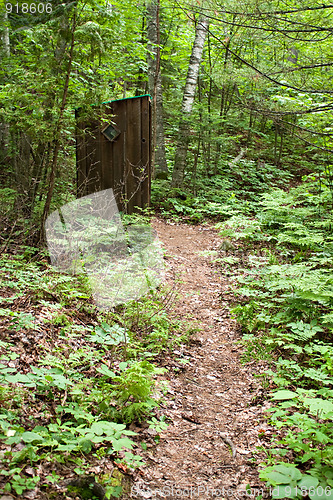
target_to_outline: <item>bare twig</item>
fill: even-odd
[[[221,438],[225,443],[229,445],[232,451],[232,458],[235,458],[237,453],[237,450],[234,444],[231,440],[231,439],[224,435],[223,433],[219,432],[219,434]]]

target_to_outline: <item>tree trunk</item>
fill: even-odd
[[[172,179],[172,187],[179,187],[183,185],[186,163],[186,159],[189,142],[190,132],[190,121],[195,95],[199,70],[209,22],[205,15],[201,15],[197,23],[195,37],[192,49],[186,81],[183,98],[176,150],[174,163],[174,167]]]
[[[73,56],[75,40],[75,33],[77,20],[75,10],[73,17],[73,22],[71,32],[71,37],[70,48],[68,56],[68,63],[61,104],[59,111],[59,115],[55,129],[54,138],[54,146],[52,156],[51,167],[48,182],[48,189],[44,206],[38,238],[40,244],[44,243],[44,226],[50,210],[51,202],[54,188],[56,171],[61,142],[61,134],[64,114],[66,106],[71,72],[73,60]]]
[[[165,140],[163,118],[163,98],[161,78],[160,53],[159,15],[160,4],[160,0],[150,0],[147,5],[147,25],[148,49],[147,53],[148,73],[148,88],[152,98],[152,154],[153,176],[159,178],[166,178],[168,173],[165,149]]]
[[[3,53],[5,57],[10,57],[10,44],[8,20],[8,14],[6,10],[3,15],[3,31],[2,35],[3,47]]]
[[[11,139],[13,150],[13,167],[15,180],[14,185],[17,191],[17,195],[15,208],[17,212],[19,212],[27,217],[30,216],[29,202],[30,188],[30,137],[21,130],[16,130],[18,131],[11,130]]]
[[[0,163],[4,162],[8,152],[9,132],[9,128],[8,124],[3,121],[0,125]],[[9,34],[8,15],[6,10],[3,15],[3,25],[1,39],[2,37],[2,53],[5,58],[10,58],[10,41]]]

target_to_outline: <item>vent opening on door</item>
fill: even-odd
[[[112,124],[110,124],[108,125],[102,129],[102,133],[106,138],[112,142],[120,135],[120,131]]]

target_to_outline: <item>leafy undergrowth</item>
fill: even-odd
[[[267,460],[260,475],[272,488],[273,498],[300,498],[307,495],[313,500],[321,498],[333,498],[333,323],[333,271],[332,267],[333,243],[332,193],[328,186],[319,185],[316,176],[305,178],[304,183],[288,192],[276,190],[264,195],[253,218],[239,213],[218,225],[223,237],[233,239],[239,251],[223,258],[223,265],[233,269],[246,261],[243,270],[239,269],[235,293],[238,297],[233,311],[244,332],[243,342],[245,349],[244,361],[263,358],[271,361],[271,370],[266,373],[263,383],[273,388],[272,395],[273,406],[270,410],[269,420],[278,430],[267,453]]]
[[[252,213],[263,191],[267,191],[273,187],[285,188],[294,177],[289,171],[280,169],[277,166],[242,158],[236,166],[225,160],[218,173],[208,178],[204,177],[196,180],[194,184],[190,181],[184,189],[176,188],[170,189],[169,181],[154,180],[152,188],[152,202],[162,217],[169,217],[193,224],[199,223],[205,219],[225,220],[232,216],[247,213]]]
[[[158,366],[163,352],[185,341],[190,332],[168,318],[167,309],[174,291],[162,290],[152,292],[143,299],[118,308],[113,312],[100,312],[93,303],[85,276],[77,277],[55,273],[45,261],[38,263],[27,260],[28,251],[23,255],[2,255],[0,266],[1,299],[0,304],[0,403],[0,423],[1,467],[0,492],[11,492],[19,496],[32,489],[36,499],[47,493],[47,498],[64,498],[70,494],[67,487],[72,488],[76,497],[79,478],[94,478],[86,485],[91,494],[87,498],[98,498],[97,484],[103,485],[102,494],[107,498],[119,496],[122,490],[121,474],[143,464],[139,450],[146,446],[128,426],[132,421],[158,430],[166,424],[157,417],[156,411],[164,393],[163,369]]]

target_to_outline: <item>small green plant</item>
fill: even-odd
[[[101,326],[97,326],[88,339],[93,342],[104,346],[117,345],[123,342],[126,343],[126,330],[122,327],[116,324],[110,327],[107,323],[103,322]]]
[[[150,413],[158,403],[152,396],[152,390],[155,385],[153,377],[157,374],[164,372],[164,369],[157,368],[152,364],[145,360],[132,363],[123,362],[119,364],[119,375],[110,370],[103,364],[98,370],[102,376],[98,384],[98,388],[92,391],[92,395],[99,404],[100,410],[106,413],[111,418],[127,422],[135,420],[141,420]],[[96,395],[98,390],[101,395]]]
[[[163,394],[163,383],[157,385],[156,378],[165,372],[151,361],[160,351],[182,342],[188,334],[177,322],[169,321],[164,307],[172,298],[172,293],[156,291],[135,302],[119,307],[117,311],[106,313],[84,308],[85,322],[77,321],[74,311],[86,303],[87,298],[84,281],[80,283],[72,277],[59,275],[47,268],[42,273],[38,264],[25,261],[19,257],[3,256],[0,277],[3,286],[15,291],[16,296],[28,294],[34,313],[19,310],[11,311],[11,301],[1,303],[0,318],[9,327],[7,341],[1,341],[0,372],[0,443],[3,447],[2,467],[6,472],[6,490],[17,494],[36,487],[38,481],[48,488],[58,479],[53,475],[36,473],[43,469],[43,464],[55,460],[68,466],[73,465],[85,475],[89,469],[90,457],[94,455],[111,459],[131,468],[142,465],[142,458],[133,452],[135,434],[127,429],[126,424],[151,417]],[[30,354],[34,360],[29,368],[20,369],[20,349],[12,338],[22,334],[27,337],[36,333],[48,339],[50,330],[51,324],[52,342],[41,342]],[[108,496],[120,494],[120,485],[104,484]],[[29,415],[25,408],[38,408],[38,413]],[[26,463],[30,472],[26,474]]]
[[[17,495],[21,495],[24,491],[35,488],[40,479],[37,475],[31,478],[25,476],[21,476],[22,468],[16,467],[9,470],[1,470],[0,473],[8,478],[8,481],[4,489],[4,492],[10,492],[14,491]]]
[[[10,324],[10,328],[12,329],[19,330],[23,329],[28,330],[34,328],[35,324],[35,318],[31,313],[19,312],[9,312],[9,316],[11,317]]]
[[[324,492],[330,494],[331,489],[329,488],[318,487],[319,483],[318,479],[308,474],[302,474],[296,467],[291,464],[278,464],[267,468],[260,473],[260,478],[266,481],[270,488],[270,492],[273,499],[280,499],[291,498],[298,499],[308,495],[311,500],[317,500],[323,496]],[[325,496],[327,499],[329,496]]]
[[[165,416],[161,416],[159,420],[155,417],[152,417],[149,421],[148,419],[149,427],[149,428],[153,430],[157,433],[154,437],[155,442],[158,443],[160,440],[160,434],[162,431],[167,429],[168,425],[165,421],[166,420]]]
[[[261,473],[261,478],[271,486],[273,498],[300,498],[307,487],[310,500],[319,498],[318,488],[324,490],[332,487],[333,428],[331,422],[333,414],[333,393],[331,389],[333,383],[332,342],[333,275],[331,265],[333,255],[330,213],[322,210],[327,204],[329,197],[310,193],[304,184],[287,192],[277,190],[264,195],[256,215],[247,222],[238,216],[221,224],[223,235],[236,238],[261,242],[261,251],[267,257],[265,262],[238,276],[238,287],[233,293],[240,298],[232,311],[243,329],[244,362],[261,358],[270,362],[271,366],[263,375],[264,388],[275,387],[272,396],[273,407],[269,410],[271,422],[280,432],[278,453],[268,451],[265,469]],[[285,462],[288,450],[292,453],[294,464]],[[279,247],[279,259],[271,248],[272,242]],[[317,188],[310,183],[313,193]]]

